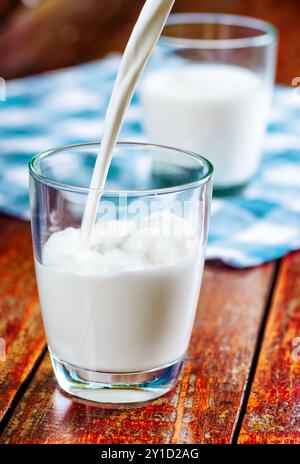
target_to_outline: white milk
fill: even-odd
[[[80,250],[84,252],[89,246],[90,240],[96,217],[97,209],[99,201],[99,190],[104,188],[115,146],[125,115],[135,89],[160,35],[175,0],[147,0],[140,15],[131,35],[123,56],[107,111],[105,121],[105,128],[103,137],[95,165],[83,218],[81,230]]]
[[[104,135],[92,178],[81,229],[69,228],[50,236],[43,249],[42,263],[36,262],[36,270],[39,293],[49,349],[55,358],[81,368],[105,372],[133,372],[154,369],[174,362],[183,356],[188,346],[196,309],[204,258],[204,250],[197,245],[196,234],[192,231],[186,236],[186,222],[177,217],[173,217],[169,226],[166,218],[149,218],[137,224],[115,222],[94,224],[99,200],[99,193],[104,187],[113,152],[125,113],[138,80],[162,30],[174,0],[147,0],[125,51],[106,116]]]
[[[110,372],[131,372],[149,370],[174,362],[184,355],[189,342],[197,304],[205,251],[199,247],[195,234],[185,220],[173,215],[166,217],[163,212],[137,223],[118,221],[96,224],[90,248],[81,259],[75,258],[80,236],[80,230],[69,228],[50,236],[43,249],[43,265],[36,261],[36,270],[39,294],[49,349],[57,359],[86,369]]]
[[[216,187],[225,187],[243,184],[254,175],[258,167],[261,155],[262,142],[264,133],[270,93],[269,89],[255,73],[247,69],[230,65],[214,64],[188,64],[184,60],[178,65],[169,67],[165,69],[149,72],[141,85],[141,96],[145,128],[151,142],[188,149],[203,155],[211,161],[215,168],[214,183]]]

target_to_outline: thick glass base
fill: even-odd
[[[138,403],[152,400],[161,396],[168,392],[176,384],[182,363],[182,359],[178,360],[174,363],[154,370],[141,372],[127,373],[106,373],[79,368],[66,362],[60,361],[50,354],[56,378],[61,388],[68,393],[79,398],[100,403],[112,403],[116,404],[133,403]]]

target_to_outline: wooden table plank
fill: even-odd
[[[300,251],[289,255],[283,259],[279,274],[258,364],[239,440],[240,443],[300,443]]]
[[[0,216],[0,337],[6,341],[6,360],[0,363],[0,420],[2,419],[10,406],[17,392],[44,349],[45,342],[36,291],[32,254],[32,248],[29,224],[15,219]]]
[[[250,270],[232,270],[227,267],[210,265],[206,266],[203,288],[188,356],[184,364],[180,381],[175,389],[162,398],[138,408],[110,409],[73,400],[58,389],[52,371],[48,355],[44,359],[24,396],[16,409],[1,438],[1,443],[182,443],[227,443],[231,441],[241,404],[256,344],[259,327],[271,286],[275,267],[274,263]]]

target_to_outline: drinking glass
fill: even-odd
[[[261,158],[263,141],[273,86],[276,55],[277,33],[273,26],[263,21],[253,18],[223,14],[184,13],[171,15],[147,69],[139,91],[142,105],[142,120],[148,138],[152,143],[167,144],[199,153],[204,153],[214,166],[214,188],[216,193],[223,194],[238,192],[251,180],[257,171]]]
[[[39,297],[48,346],[56,379],[63,390],[80,398],[105,403],[135,403],[155,398],[169,391],[176,382],[182,361],[188,346],[194,321],[202,275],[209,216],[213,167],[206,159],[194,153],[156,145],[126,142],[117,144],[110,168],[105,190],[100,191],[96,222],[94,230],[98,240],[92,239],[88,250],[80,252],[80,229],[92,174],[99,147],[98,142],[62,147],[39,154],[30,161],[30,197],[33,244]],[[165,227],[165,235],[156,232],[158,226]],[[130,225],[131,235],[122,230]]]

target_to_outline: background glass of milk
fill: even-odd
[[[232,15],[195,13],[171,15],[160,41],[160,46],[150,64],[140,89],[143,122],[149,140],[154,143],[169,144],[176,147],[195,151],[204,155],[213,163],[215,169],[214,188],[220,194],[232,193],[240,190],[254,175],[258,168],[261,156],[263,139],[273,85],[276,56],[276,30],[269,24],[257,19]]]
[[[39,295],[48,346],[56,377],[62,389],[81,398],[100,402],[117,403],[138,402],[155,398],[167,392],[176,382],[182,361],[188,346],[194,321],[202,275],[211,198],[211,180],[213,168],[207,160],[193,153],[148,144],[118,143],[112,160],[105,191],[101,191],[96,223],[90,249],[81,257],[79,249],[80,228],[92,173],[99,146],[95,143],[59,148],[38,155],[30,162],[30,195],[35,263]]]

